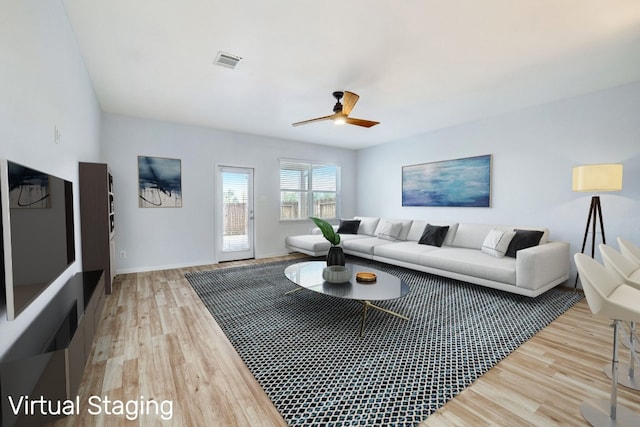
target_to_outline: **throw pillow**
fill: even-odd
[[[385,221],[377,235],[377,237],[382,239],[389,240],[397,240],[400,233],[402,229],[402,223],[398,222]]]
[[[505,256],[510,243],[515,235],[515,231],[506,232],[495,229],[491,229],[484,241],[481,248],[482,252],[486,253],[495,257],[501,258]]]
[[[447,233],[449,229],[449,226],[435,226],[428,223],[418,243],[428,245],[434,246],[441,247],[446,237]]]
[[[353,219],[357,219],[361,221],[358,231],[358,234],[363,234],[371,236],[375,235],[376,228],[381,218],[375,217],[366,217],[354,216]]]
[[[542,236],[544,232],[537,230],[526,230],[514,229],[515,235],[511,241],[505,255],[509,257],[515,258],[517,251],[538,245]]]
[[[337,232],[339,234],[357,234],[360,223],[360,220],[340,220],[340,223]]]

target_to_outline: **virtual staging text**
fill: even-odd
[[[94,396],[88,397],[86,412],[91,415],[110,415],[123,417],[129,420],[135,420],[144,415],[153,415],[158,416],[163,420],[169,420],[173,418],[173,401],[167,400],[158,401],[151,399],[145,399],[142,395],[136,400],[113,400],[106,396]],[[19,397],[8,396],[9,403],[11,410],[15,416],[22,414],[26,415],[61,416],[79,415],[81,410],[80,397],[69,400],[48,400],[41,396],[36,399],[24,395]]]

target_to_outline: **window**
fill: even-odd
[[[280,220],[299,220],[314,216],[326,219],[334,219],[338,217],[339,191],[339,179],[340,169],[338,165],[320,164],[291,160],[280,160],[280,187],[281,191],[280,204]]]

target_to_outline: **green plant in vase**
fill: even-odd
[[[321,231],[325,239],[332,245],[328,252],[326,260],[327,266],[331,266],[335,265],[344,266],[346,261],[342,248],[338,246],[340,242],[340,236],[334,229],[332,225],[325,220],[315,217],[309,217]]]

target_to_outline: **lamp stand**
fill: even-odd
[[[602,243],[606,245],[606,240],[604,230],[600,197],[594,195],[591,199],[590,207],[586,225],[582,244],[581,253],[584,253],[589,231],[590,224],[592,228],[591,251],[591,257],[594,258],[595,252],[596,223],[599,219],[600,231],[602,235]],[[574,284],[574,288],[577,288],[578,277],[578,273]]]

